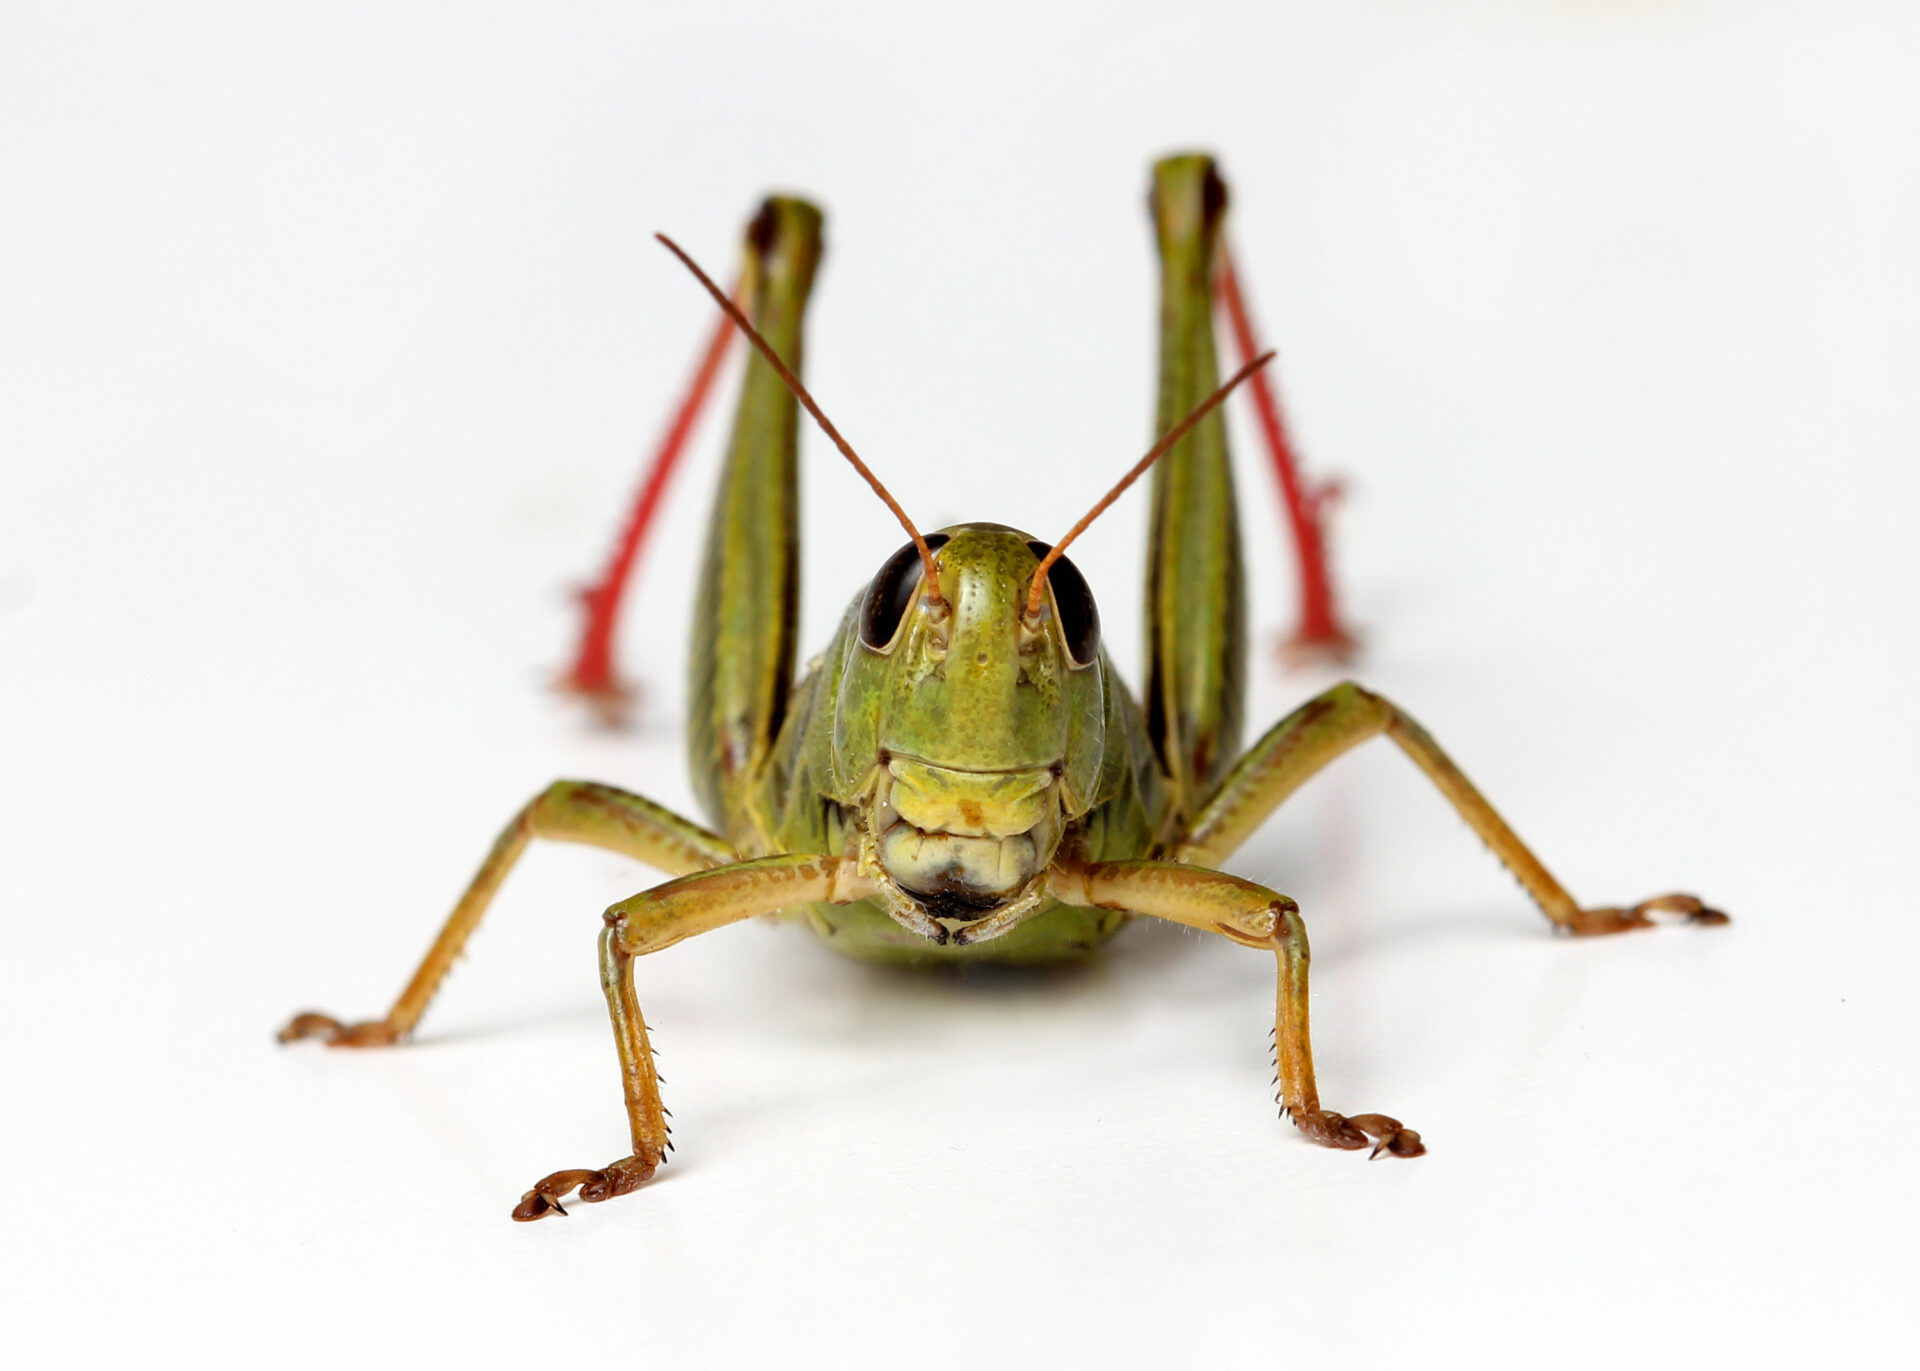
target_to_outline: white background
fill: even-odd
[[[755,6],[7,6],[0,18],[0,867],[7,1345],[17,1364],[520,1365],[1251,1365],[1266,1358],[1565,1366],[1890,1357],[1914,1333],[1914,966],[1916,459],[1920,459],[1920,30],[1899,4],[1574,4]],[[505,1216],[533,1178],[625,1150],[616,1076],[593,964],[599,910],[650,879],[612,855],[550,847],[529,857],[409,1050],[353,1056],[270,1041],[291,1010],[380,1013],[504,818],[555,774],[598,776],[686,806],[680,689],[693,563],[725,412],[708,421],[624,629],[626,663],[650,693],[638,732],[605,736],[544,690],[574,623],[564,591],[593,573],[710,313],[648,233],[668,228],[721,272],[760,193],[802,189],[831,212],[808,370],[821,399],[924,526],[972,516],[1057,535],[1147,441],[1154,290],[1142,200],[1151,157],[1187,145],[1218,150],[1236,196],[1232,230],[1312,469],[1348,478],[1336,555],[1368,649],[1357,673],[1425,721],[1579,895],[1598,904],[1694,887],[1738,922],[1584,943],[1557,939],[1408,765],[1376,744],[1314,782],[1233,864],[1299,898],[1316,941],[1315,1046],[1330,1105],[1396,1113],[1427,1136],[1428,1158],[1378,1163],[1305,1145],[1267,1103],[1272,963],[1226,943],[1142,925],[1084,975],[925,981],[842,962],[794,928],[736,926],[642,965],[680,1151],[643,1193],[530,1227]],[[810,651],[900,534],[810,435],[804,640]],[[1292,595],[1265,474],[1248,460],[1241,487],[1253,554],[1257,725],[1331,678],[1282,678],[1267,656]],[[1120,662],[1136,664],[1144,498],[1130,497],[1081,544]]]

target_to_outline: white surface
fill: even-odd
[[[506,10],[7,7],[0,46],[0,880],[10,977],[0,1008],[11,1207],[0,1278],[14,1364],[483,1365],[1253,1365],[1258,1357],[1571,1366],[1887,1361],[1913,1330],[1915,645],[1920,49],[1903,5],[1501,4],[1198,7],[753,8],[705,5]],[[1083,976],[928,983],[840,962],[796,931],[749,924],[669,951],[640,970],[681,1148],[662,1180],[636,1196],[529,1228],[505,1212],[535,1176],[617,1156],[625,1136],[592,955],[600,908],[649,879],[612,856],[555,847],[530,856],[410,1050],[363,1056],[274,1048],[270,1032],[297,1007],[379,1013],[504,817],[554,774],[591,774],[685,805],[679,686],[693,559],[724,416],[709,422],[626,626],[627,661],[653,692],[637,736],[600,737],[541,689],[573,626],[562,588],[592,573],[708,315],[694,288],[645,235],[667,227],[718,268],[766,188],[804,188],[831,209],[809,366],[820,397],[923,524],[981,516],[1057,533],[1145,444],[1153,291],[1141,201],[1149,158],[1183,144],[1218,149],[1237,198],[1233,229],[1312,469],[1348,477],[1338,562],[1370,647],[1358,674],[1421,716],[1579,895],[1598,903],[1697,887],[1739,921],[1593,943],[1557,940],[1403,760],[1376,744],[1314,783],[1233,865],[1299,897],[1316,940],[1315,1044],[1328,1103],[1401,1115],[1432,1144],[1421,1162],[1378,1165],[1305,1145],[1266,1103],[1271,964],[1232,946],[1142,926]],[[883,510],[809,437],[806,644],[899,541]],[[1144,499],[1130,498],[1082,546],[1120,660],[1135,663]],[[1290,612],[1264,474],[1243,478],[1263,635]],[[1251,713],[1263,723],[1315,685],[1261,668]]]

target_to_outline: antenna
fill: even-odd
[[[802,384],[732,300],[714,282],[686,252],[664,233],[655,233],[654,237],[680,260],[756,348],[836,447],[897,518],[919,552],[924,571],[925,595],[930,606],[942,605],[932,551],[904,510],[834,426]]]
[[[1051,549],[1041,561],[1031,581],[1025,607],[1026,618],[1037,617],[1051,567],[1061,557],[1068,546],[1133,483],[1244,381],[1273,359],[1276,354],[1271,350],[1250,361],[1166,433]]]

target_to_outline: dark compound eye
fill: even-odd
[[[1063,556],[1049,568],[1048,579],[1069,652],[1076,665],[1085,666],[1093,663],[1099,650],[1100,628],[1098,612],[1088,584],[1069,558]],[[1033,539],[1027,543],[1037,558],[1045,559],[1052,546]]]
[[[885,651],[892,643],[908,608],[914,600],[923,575],[923,566],[916,546],[909,542],[892,555],[869,584],[861,607],[860,634],[863,644],[874,651]],[[930,550],[937,550],[949,541],[948,535],[934,534],[925,539]]]

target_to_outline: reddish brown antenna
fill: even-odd
[[[934,607],[942,605],[932,551],[904,510],[834,426],[804,386],[740,310],[687,253],[664,233],[655,233],[654,237],[680,260],[756,348],[836,447],[898,519],[917,549],[923,564],[926,602]]]
[[[1025,607],[1026,617],[1032,618],[1038,615],[1049,571],[1070,544],[1132,484],[1212,410],[1219,406],[1234,389],[1273,359],[1275,352],[1269,351],[1250,361],[1173,427],[1056,543],[1041,561],[1031,581]]]

